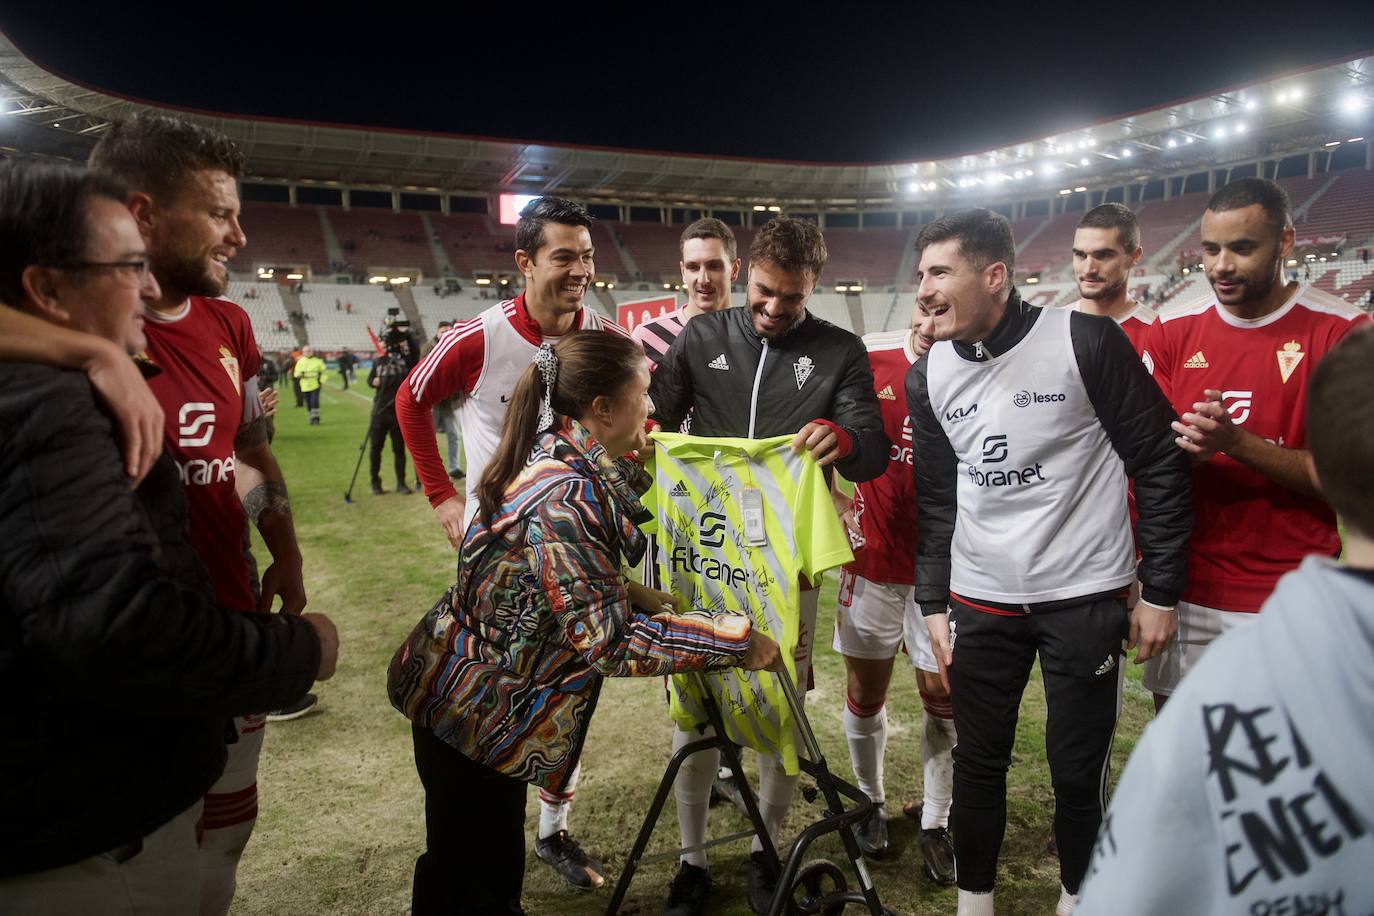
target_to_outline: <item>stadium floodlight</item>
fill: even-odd
[[[1181,271],[1184,276],[1188,276],[1191,272],[1191,268],[1185,267]]]
[[[765,212],[768,208],[764,205],[754,205],[752,209],[756,212]]]
[[[595,287],[603,290],[606,286],[606,282],[601,280],[595,281]]]
[[[1325,142],[1324,146],[1328,148],[1333,147],[1340,145],[1341,141],[1337,140],[1333,141]]]
[[[1248,111],[1255,111],[1258,107],[1258,103],[1256,99],[1251,99],[1246,101],[1244,105],[1244,109]]]
[[[612,282],[608,282],[606,289],[611,290],[615,288],[615,284]]]
[[[1276,101],[1279,103],[1284,103],[1288,101],[1289,95],[1286,91],[1280,91],[1276,96]]]
[[[672,289],[672,285],[668,283],[664,283],[663,285],[663,289],[666,290],[670,290]]]
[[[1133,156],[1133,151],[1128,147],[1122,149],[1120,154],[1122,158],[1129,158]]]
[[[1060,196],[1066,196],[1072,193],[1072,190],[1068,188],[1064,188],[1059,191]]]
[[[1097,139],[1090,138],[1087,142],[1088,147],[1093,148],[1097,146]]]
[[[1086,186],[1078,186],[1073,188],[1074,193],[1081,193],[1087,190]]]
[[[1301,85],[1290,90],[1289,96],[1290,100],[1295,102],[1302,100],[1305,96],[1305,89]]]
[[[1227,129],[1223,126],[1215,128],[1212,135],[1214,139],[1221,139],[1227,137]]]
[[[1080,161],[1079,165],[1086,166],[1089,164],[1089,160],[1087,157],[1083,157]]]
[[[1360,142],[1364,140],[1363,136],[1356,137],[1350,138],[1345,142],[1350,143]]]
[[[1341,111],[1348,114],[1355,113],[1363,109],[1366,104],[1366,100],[1361,96],[1355,93],[1348,93],[1341,98],[1339,105]]]
[[[300,273],[290,273],[286,276],[288,280],[297,281],[303,280],[303,275]]]
[[[411,282],[411,278],[407,276],[401,276],[399,277],[394,277],[390,278],[390,282],[395,285],[407,284]]]
[[[1247,126],[1245,122],[1237,123],[1234,129],[1236,133],[1241,134],[1245,133],[1247,130]]]
[[[767,207],[767,212],[776,213],[781,213],[781,207],[776,205]]]
[[[848,292],[849,288],[847,285],[836,285],[834,288],[836,292],[843,293]]]
[[[908,193],[914,194],[920,192],[922,185],[918,182],[913,181],[908,183],[907,189]]]
[[[371,284],[380,284],[388,282],[388,278],[384,276],[371,276],[368,281]],[[479,285],[485,285],[490,283],[490,279],[478,278],[475,282]]]
[[[1193,144],[1195,139],[1193,136],[1190,135],[1185,138],[1185,145],[1189,145]]]
[[[1286,262],[1286,266],[1291,267],[1295,267],[1298,265],[1298,261],[1295,259],[1290,259]]]
[[[1175,148],[1177,145],[1177,140],[1174,138],[1169,138],[1166,144],[1168,148]]]
[[[476,285],[483,286],[487,286],[491,285],[492,281],[491,277],[487,276],[478,276],[474,281]],[[386,278],[382,277],[378,278],[374,277],[368,282],[386,282]]]

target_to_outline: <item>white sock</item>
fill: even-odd
[[[1077,894],[1070,894],[1065,887],[1061,883],[1061,894],[1055,910],[1055,916],[1072,916],[1078,899]]]
[[[958,889],[957,916],[993,916],[994,912],[993,899],[993,892],[974,892]]]
[[[781,761],[776,757],[759,754],[760,780],[759,784],[758,805],[765,826],[776,850],[781,827],[786,818],[800,775],[789,776],[785,774]],[[756,837],[751,846],[752,853],[762,851],[763,847],[760,838]],[[787,858],[779,849],[780,858]]]
[[[923,800],[921,829],[925,830],[948,826],[949,814],[952,802],[953,780],[953,764],[951,751],[956,742],[955,726],[952,718],[943,718],[928,711],[923,712],[920,741],[920,750],[923,763]]]
[[[577,784],[580,778],[580,761],[567,782],[562,793],[556,793],[543,789],[539,791],[540,811],[538,837],[543,839],[567,828],[568,820]]]
[[[692,755],[685,760],[679,770],[674,783],[674,794],[677,808],[681,847],[695,846],[705,842],[708,824],[711,787],[719,766],[720,756],[719,750],[712,748]],[[675,727],[672,742],[673,753],[700,737],[695,730],[687,731]],[[680,855],[680,861],[702,868],[708,867],[705,849]],[[708,728],[706,735],[714,733]]]
[[[887,735],[887,719],[884,705],[866,708],[858,707],[851,698],[847,698],[843,718],[843,725],[848,744],[853,771],[859,788],[872,799],[875,804],[882,804],[885,800],[884,777],[884,758]]]

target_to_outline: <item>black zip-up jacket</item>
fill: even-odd
[[[165,452],[136,491],[129,488],[110,421],[98,408],[85,375],[33,364],[0,362],[0,582],[0,840],[0,875],[26,874],[65,865],[140,840],[201,798],[223,771],[228,718],[286,706],[302,697],[319,671],[320,645],[311,625],[298,617],[234,612],[217,607],[208,574],[187,540],[187,509],[177,466]]]
[[[764,438],[794,434],[809,422],[823,417],[846,431],[853,445],[849,455],[833,464],[838,472],[853,483],[874,479],[886,470],[891,444],[884,432],[867,351],[859,337],[808,313],[796,327],[778,338],[766,340],[754,332],[751,309],[739,307],[697,316],[686,324],[653,374],[650,392],[662,428],[675,431],[691,410],[691,434],[718,437]]]
[[[1187,545],[1193,522],[1190,463],[1185,453],[1175,445],[1171,423],[1177,417],[1121,330],[1110,318],[1075,312],[1070,317],[1070,342],[1089,401],[1133,485],[1138,517],[1136,532],[1142,599],[1157,606],[1175,607],[1186,581]],[[912,366],[905,383],[912,426],[918,519],[915,597],[925,615],[946,612],[949,593],[952,540],[958,512],[956,492],[959,462],[939,419],[930,405],[926,374],[929,362],[923,358]],[[953,341],[957,356],[975,363],[1008,352],[1028,334],[1043,310],[1026,304],[1013,289],[1004,314],[989,336],[976,344]]]

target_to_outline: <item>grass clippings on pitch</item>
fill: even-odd
[[[287,477],[304,559],[309,609],[329,613],[340,629],[342,645],[338,674],[318,687],[319,710],[300,720],[271,724],[260,768],[261,814],[241,866],[233,916],[292,914],[371,916],[408,913],[411,867],[423,844],[422,791],[412,763],[409,723],[391,708],[385,693],[385,669],[394,649],[453,579],[455,558],[422,494],[371,496],[366,457],[349,506],[343,500],[372,407],[363,388],[342,393],[332,379],[322,396],[322,424],[312,428],[284,389],[274,449]],[[585,747],[583,776],[569,826],[581,843],[607,866],[608,885],[595,893],[574,892],[529,852],[523,901],[531,916],[601,914],[667,762],[671,730],[660,679],[611,679],[606,685]],[[1044,754],[1044,700],[1037,675],[1026,689],[1008,793],[1008,827],[998,875],[998,913],[1052,913],[1058,894],[1058,862],[1044,848],[1052,817],[1052,796]],[[900,660],[889,700],[889,738],[886,765],[893,851],[869,868],[884,904],[899,914],[953,913],[956,893],[922,879],[914,824],[899,815],[901,803],[919,798],[921,777],[918,743],[921,708],[908,667]],[[829,648],[835,589],[832,574],[822,600],[814,689],[807,701],[808,715],[832,770],[852,781],[842,729],[844,674],[842,659]],[[744,914],[747,840],[710,850],[715,889],[710,914]],[[1151,704],[1132,665],[1114,757],[1116,773],[1150,717]],[[642,867],[622,912],[658,914],[674,867],[665,862]],[[822,809],[799,794],[784,832],[786,843]],[[671,848],[678,839],[671,799],[659,823],[651,852]],[[711,835],[742,830],[746,820],[730,807],[715,807]],[[812,856],[844,861],[838,841],[828,837],[813,847]],[[455,912],[462,912],[462,892],[479,875],[454,874]],[[538,817],[536,792],[530,791],[526,825],[531,844]],[[389,444],[382,463],[384,488],[393,489]]]

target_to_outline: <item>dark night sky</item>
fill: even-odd
[[[998,13],[996,4],[831,2],[823,4],[660,3],[543,5],[528,2],[451,5],[453,12],[433,13],[407,1],[352,7],[335,4],[320,14],[296,14],[296,4],[100,5],[46,0],[0,6],[0,25],[31,57],[67,77],[121,94],[174,105],[237,114],[627,148],[814,161],[910,160],[969,152],[1054,132],[1374,49],[1374,6],[1369,0],[1289,7],[1287,17],[1237,3],[1197,2],[1170,13],[1158,3],[1079,3],[1058,13],[1054,4],[1023,2],[1017,15]]]

